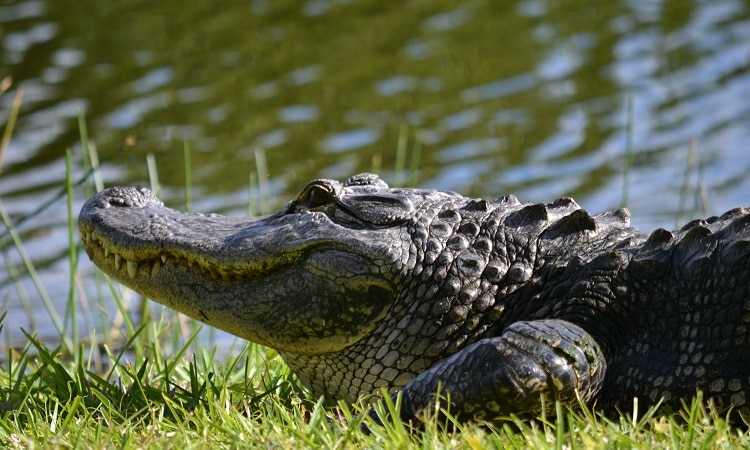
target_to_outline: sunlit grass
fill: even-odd
[[[573,411],[557,403],[552,419],[528,421],[510,418],[497,424],[455,423],[443,415],[427,414],[422,429],[415,431],[396,419],[377,426],[368,415],[357,415],[363,405],[327,407],[300,388],[286,366],[276,358],[266,361],[264,351],[251,343],[219,362],[212,350],[204,348],[192,354],[189,341],[174,354],[160,340],[174,324],[163,322],[139,328],[129,342],[143,341],[126,364],[120,354],[109,354],[113,366],[102,372],[91,370],[86,364],[88,348],[81,344],[78,351],[84,354],[73,362],[29,337],[29,344],[0,371],[0,445],[15,448],[51,447],[102,448],[144,448],[148,447],[221,448],[253,447],[306,448],[636,448],[746,448],[750,443],[748,434],[731,428],[723,418],[703,408],[698,400],[677,416],[605,419],[584,408]],[[381,417],[395,417],[392,404],[380,403],[374,407]]]
[[[330,405],[309,395],[275,352],[240,340],[228,354],[219,356],[215,347],[198,340],[201,325],[162,308],[150,308],[143,302],[135,315],[143,319],[136,323],[131,306],[140,299],[99,272],[94,290],[96,304],[115,303],[115,317],[105,317],[108,332],[86,335],[74,325],[77,305],[86,303],[77,262],[82,253],[75,228],[72,170],[68,163],[65,189],[68,207],[70,287],[66,315],[61,319],[51,304],[45,307],[60,335],[60,346],[50,347],[27,333],[28,342],[21,348],[9,348],[0,369],[0,446],[12,448],[207,448],[269,447],[284,448],[571,448],[738,448],[750,446],[750,436],[742,429],[731,428],[722,416],[708,409],[698,399],[673,416],[660,416],[653,410],[640,417],[603,418],[582,405],[571,408],[556,403],[544,418],[533,420],[510,418],[493,424],[457,423],[447,415],[428,410],[418,431],[398,420],[397,406],[387,400],[373,406],[384,425],[377,424],[368,413],[368,403]],[[82,149],[93,180],[97,180],[97,156],[81,123]],[[23,242],[6,213],[2,215],[16,251],[25,255]],[[403,129],[398,142],[400,173],[406,161],[407,133]],[[37,281],[40,297],[44,291],[31,259],[22,258],[29,277]],[[153,161],[149,164],[151,181],[158,189],[158,178]],[[410,165],[417,164],[419,147],[415,138]],[[258,162],[257,180],[266,179],[264,162]],[[185,161],[189,169],[189,148],[185,146]],[[102,186],[86,187],[86,195]],[[186,203],[191,203],[187,187]]]
[[[23,88],[19,87],[16,92],[3,132],[0,138],[0,172],[2,171],[3,161],[15,127],[15,123],[19,113],[23,96]],[[0,94],[1,94],[8,90],[12,85],[12,81],[10,77],[5,77],[0,80]]]

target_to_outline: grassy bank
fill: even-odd
[[[750,436],[744,430],[729,427],[723,417],[708,410],[698,399],[679,413],[667,417],[649,413],[642,417],[603,418],[583,408],[571,410],[561,405],[549,405],[556,414],[529,422],[511,418],[495,424],[459,424],[429,413],[422,431],[410,433],[407,425],[396,421],[381,427],[360,412],[370,407],[365,403],[329,405],[309,395],[274,351],[240,341],[224,355],[218,355],[215,347],[198,338],[201,325],[159,307],[153,308],[99,273],[95,288],[81,282],[78,260],[83,256],[75,227],[74,195],[76,180],[72,180],[69,163],[67,182],[59,199],[68,203],[70,287],[66,312],[61,318],[50,303],[46,308],[61,337],[53,347],[29,335],[27,345],[8,349],[0,369],[0,446],[12,448],[224,448],[251,447],[310,448],[587,448],[619,447],[638,448],[687,448],[750,447]],[[76,310],[90,304],[116,304],[116,315],[106,318],[106,328],[95,333],[77,329]],[[9,219],[3,217],[15,250],[24,255],[24,244]],[[30,278],[37,280],[34,264],[26,258],[24,268]],[[384,418],[393,406],[382,402],[374,407]],[[80,122],[84,154],[88,154],[85,127]],[[94,174],[96,157],[92,152],[86,169]],[[45,286],[38,286],[42,298]]]
[[[112,366],[103,370],[92,370],[92,346],[76,343],[76,355],[62,355],[59,348],[49,349],[30,338],[30,344],[0,371],[2,401],[0,419],[0,443],[11,448],[233,448],[242,447],[307,448],[573,448],[746,448],[750,443],[749,434],[730,428],[724,420],[695,402],[677,416],[605,419],[584,410],[571,411],[557,404],[555,419],[526,422],[512,419],[496,424],[458,424],[428,416],[424,431],[410,434],[406,425],[398,422],[385,426],[374,425],[369,418],[354,417],[362,405],[325,406],[302,390],[281,360],[250,343],[219,362],[210,348],[190,352],[190,343],[175,349],[167,341],[175,322],[165,321],[141,326],[129,340],[125,354],[110,354]],[[378,404],[375,409],[382,413],[389,405]],[[362,423],[372,432],[362,432]]]
[[[125,354],[110,354],[111,368],[92,369],[92,345],[75,343],[76,355],[67,355],[33,341],[0,370],[0,445],[11,448],[231,448],[243,447],[308,448],[578,448],[747,448],[750,444],[749,434],[730,428],[724,420],[695,402],[677,416],[605,419],[584,410],[571,411],[558,405],[555,419],[526,422],[512,419],[496,424],[458,424],[428,416],[424,431],[410,434],[406,425],[398,422],[382,427],[355,415],[362,405],[325,406],[300,388],[284,363],[263,349],[249,343],[219,362],[211,349],[189,350],[190,344],[174,349],[167,341],[175,322],[162,321],[141,327],[129,339]],[[389,405],[378,404],[376,409],[382,413]],[[372,432],[362,432],[362,423]]]

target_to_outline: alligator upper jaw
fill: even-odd
[[[110,188],[87,200],[79,216],[79,227],[84,248],[95,263],[117,278],[126,282],[145,270],[170,261],[183,264],[215,280],[254,277],[293,263],[317,245],[335,242],[336,228],[323,214],[276,215],[257,218],[235,218],[215,215],[187,214],[166,207],[148,191],[140,188]],[[125,206],[116,202],[124,197],[129,200]]]

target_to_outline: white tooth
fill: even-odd
[[[115,256],[114,266],[116,270],[120,270],[121,264],[121,259],[122,259],[120,255],[116,253]]]
[[[167,260],[167,256],[166,255],[162,255],[161,258],[162,263],[165,264]]]
[[[105,247],[103,248],[104,252],[104,256],[105,258],[109,256],[110,254],[111,253],[109,248]]]
[[[128,274],[131,279],[135,277],[138,266],[137,262],[127,260],[127,270]]]

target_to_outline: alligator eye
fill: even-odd
[[[333,199],[332,192],[324,186],[318,185],[314,185],[309,188],[308,193],[306,197],[305,203],[308,208],[314,208],[326,205],[331,203]]]

